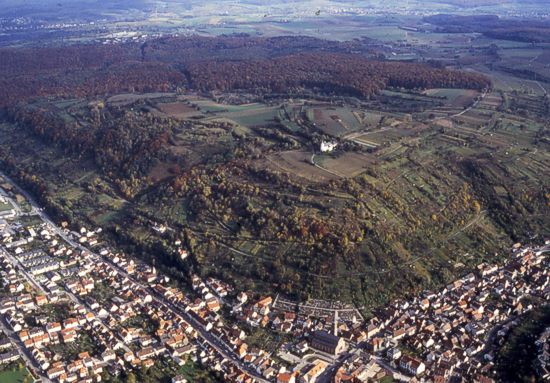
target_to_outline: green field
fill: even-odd
[[[13,209],[13,207],[10,203],[6,202],[7,203],[0,203],[0,212],[7,211]]]
[[[276,115],[278,115],[278,107],[266,107],[262,105],[252,105],[254,106],[244,107],[240,110],[236,111],[222,113],[218,113],[219,116],[233,121],[242,126],[256,126],[265,125],[273,122]]]
[[[34,381],[26,368],[20,369],[15,365],[12,370],[8,370],[0,371],[0,383],[30,383]]]
[[[454,106],[459,107],[463,107],[469,105],[473,103],[476,96],[480,95],[480,93],[475,91],[464,89],[431,89],[425,92],[425,93],[432,97],[442,98],[445,99],[445,103]]]
[[[236,112],[240,112],[257,109],[259,108],[263,108],[263,105],[257,104],[234,105],[230,104],[224,104],[218,103],[208,99],[201,98],[189,97],[189,101],[193,104],[198,106],[204,113],[208,113],[229,112],[227,113]]]

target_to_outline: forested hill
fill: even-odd
[[[351,95],[366,98],[389,86],[409,88],[448,87],[480,89],[489,86],[489,81],[482,76],[470,73],[438,69],[422,64],[375,61],[365,58],[360,41],[341,43],[309,38],[251,38],[247,36],[208,38],[199,37],[162,39],[144,44],[106,45],[83,45],[34,49],[11,48],[0,50],[0,105],[9,105],[38,96],[75,97],[91,97],[119,92],[138,92],[186,89],[207,91],[240,89],[249,91],[289,93],[298,88],[315,89],[325,93]]]
[[[213,61],[194,63],[188,66],[192,87],[203,91],[216,90],[226,91],[239,89],[272,91],[283,93],[296,87],[319,88],[325,92],[352,95],[366,99],[388,86],[410,89],[419,88],[423,89],[436,87],[481,89],[490,85],[489,81],[482,76],[470,73],[432,68],[425,65],[396,62],[371,61],[357,55],[315,53],[313,54],[299,54],[270,59],[241,62],[227,62]]]
[[[501,40],[508,40],[532,43],[546,43],[550,42],[550,22],[547,20],[530,20],[506,19],[493,15],[486,15],[464,16],[443,14],[439,14],[423,18],[425,21],[437,27],[436,31],[442,33],[481,33],[488,37]]]

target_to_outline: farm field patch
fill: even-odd
[[[219,113],[218,115],[223,118],[233,121],[237,124],[250,127],[253,126],[259,126],[268,124],[273,123],[275,118],[278,114],[278,107],[270,107],[260,106],[256,108],[248,108],[243,110],[228,112]]]
[[[357,118],[353,111],[348,108],[343,108],[323,107],[317,106],[319,107],[313,107],[307,110],[307,117],[316,127],[326,134],[338,137],[352,132],[361,128],[360,122]]]
[[[281,170],[285,171],[312,182],[326,182],[334,179],[338,179],[339,177],[335,175],[314,166],[311,162],[312,153],[303,151],[289,151],[268,156],[267,160],[270,168],[281,171]]]
[[[181,119],[202,116],[202,113],[196,109],[182,102],[173,102],[169,103],[160,103],[155,106],[164,114],[170,117]]]
[[[451,107],[459,108],[463,108],[472,104],[475,100],[480,94],[479,92],[473,90],[461,89],[430,89],[426,91],[425,90],[424,94],[434,97],[440,98],[444,99],[445,104]]]
[[[131,93],[121,94],[111,96],[106,99],[106,102],[118,106],[125,106],[133,103],[140,100],[146,100],[157,99],[165,97],[173,97],[176,95],[173,93],[147,93],[143,94]]]
[[[331,156],[316,156],[314,161],[324,168],[336,174],[338,174],[344,177],[355,177],[361,174],[374,165],[376,162],[375,158],[371,155],[368,154],[349,152],[343,154],[335,157]]]

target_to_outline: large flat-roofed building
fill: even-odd
[[[345,343],[344,339],[337,336],[331,334],[325,331],[315,331],[311,337],[310,341],[311,347],[320,351],[328,353],[334,355],[341,353],[345,348]]]

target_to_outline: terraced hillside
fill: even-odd
[[[443,283],[486,259],[492,259],[512,242],[529,238],[532,233],[547,233],[548,201],[548,178],[549,158],[546,140],[538,123],[494,110],[482,103],[470,113],[499,115],[483,121],[494,125],[482,129],[462,123],[451,116],[443,128],[440,119],[409,123],[407,117],[389,113],[355,127],[380,145],[375,149],[356,144],[353,139],[339,138],[341,149],[336,153],[310,156],[325,133],[310,123],[305,109],[291,120],[276,111],[290,110],[291,106],[242,106],[238,116],[233,108],[194,97],[154,94],[120,104],[120,98],[91,103],[85,100],[36,103],[31,110],[48,110],[47,116],[61,124],[97,124],[103,140],[89,147],[62,143],[67,137],[43,137],[31,121],[6,122],[1,125],[2,165],[43,199],[59,218],[103,226],[132,251],[151,258],[178,273],[192,269],[219,276],[256,290],[277,290],[300,297],[313,296],[351,300],[368,308],[404,291],[412,293],[427,286]],[[183,239],[192,253],[190,260],[181,261],[169,248],[175,239]],[[170,113],[179,103],[194,111],[188,118],[171,118]],[[151,229],[154,223],[162,222],[172,229],[161,235]],[[256,116],[263,107],[264,119],[241,119],[245,109]],[[313,108],[335,113],[321,103]]]
[[[21,98],[3,111],[0,129],[0,166],[34,192],[59,220],[103,227],[117,242],[185,282],[190,271],[217,276],[251,290],[282,293],[299,298],[316,297],[350,301],[367,310],[395,296],[415,293],[427,287],[440,285],[472,269],[483,260],[498,258],[513,243],[548,234],[550,166],[548,120],[548,95],[511,91],[498,84],[492,89],[463,89],[464,83],[434,84],[437,88],[390,86],[365,98],[346,97],[347,91],[335,96],[321,86],[305,86],[298,81],[276,95],[261,82],[216,89],[215,75],[208,75],[208,93],[193,92],[188,78],[178,65],[167,64],[166,49],[146,47],[145,60],[136,66],[159,64],[182,76],[152,88],[156,92],[134,92],[106,90],[71,94],[71,88],[51,88],[47,97]],[[223,38],[223,52],[242,50],[246,40]],[[301,42],[275,39],[267,42],[289,52]],[[192,255],[183,261],[172,246],[181,239]],[[338,144],[334,153],[319,153],[322,141]],[[199,39],[200,50],[213,41]],[[229,72],[235,64],[218,68]],[[344,48],[327,43],[332,51]],[[215,63],[206,72],[217,73]],[[255,40],[251,43],[257,51],[261,45]],[[470,79],[486,78],[476,75],[463,77]],[[336,58],[341,52],[322,56]],[[159,223],[169,228],[159,232]]]

